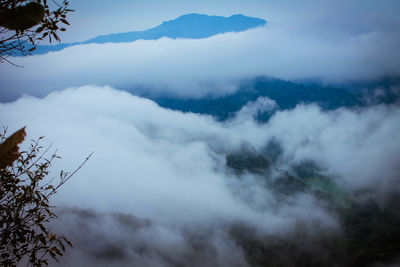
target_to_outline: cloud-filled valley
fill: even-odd
[[[124,266],[173,267],[234,266],[383,267],[398,266],[400,258],[400,211],[400,67],[399,2],[394,0],[382,1],[358,0],[279,2],[252,0],[245,2],[236,0],[209,2],[170,1],[168,7],[157,0],[152,0],[128,14],[141,25],[152,25],[148,31],[135,31],[136,41],[113,43],[106,41],[118,36],[123,39],[125,33],[93,38],[107,43],[82,43],[97,35],[110,33],[110,22],[114,17],[117,33],[130,31],[129,25],[119,25],[128,18],[117,4],[113,9],[107,1],[100,1],[93,14],[76,15],[82,28],[72,32],[65,49],[45,54],[6,58],[14,64],[0,63],[0,127],[7,127],[7,136],[25,126],[27,135],[19,150],[29,150],[32,140],[40,138],[43,152],[50,146],[47,157],[55,150],[61,158],[52,162],[46,182],[59,175],[60,170],[73,171],[93,152],[89,160],[50,199],[57,217],[46,225],[69,238],[74,247],[68,248],[58,264],[50,258],[50,266]],[[193,12],[218,12],[228,17],[214,17],[215,21],[223,21],[218,27],[205,15],[188,15],[194,20],[174,20],[159,25],[160,19],[168,20],[182,11]],[[245,15],[262,22],[260,27],[226,24],[229,17],[242,9]],[[145,19],[138,13],[149,6],[165,6]],[[81,3],[82,11],[90,10]],[[191,25],[203,33],[192,31]]]
[[[314,245],[305,247],[314,253],[312,246],[324,241],[313,240],[313,232],[320,232],[319,237],[328,239],[340,234],[342,227],[337,212],[328,207],[325,201],[311,192],[299,190],[288,194],[282,193],[275,182],[288,177],[300,177],[295,167],[307,162],[314,162],[318,167],[313,175],[319,177],[329,177],[352,202],[362,206],[365,201],[375,201],[385,207],[391,195],[399,193],[398,182],[400,109],[395,105],[382,105],[352,109],[341,108],[325,112],[315,105],[300,105],[293,109],[276,111],[267,123],[260,124],[248,115],[261,109],[274,109],[273,101],[265,99],[250,103],[231,120],[219,122],[209,116],[164,109],[153,102],[110,87],[85,86],[52,93],[42,99],[26,96],[15,102],[0,105],[1,120],[13,131],[26,124],[31,139],[46,133],[46,142],[54,143],[62,157],[53,167],[54,170],[74,168],[93,150],[95,154],[89,161],[57,195],[54,200],[59,209],[60,218],[55,227],[69,233],[76,247],[63,260],[66,265],[78,265],[85,262],[122,265],[135,262],[141,266],[203,266],[209,264],[216,266],[249,266],[249,253],[240,237],[259,236],[270,237],[263,241],[265,246],[280,236],[289,240],[303,231],[306,242]],[[237,167],[231,157],[235,153],[251,160],[263,155],[264,160],[257,171],[245,165]],[[274,155],[267,151],[272,142],[279,145],[281,152]],[[83,239],[80,231],[88,231]]]

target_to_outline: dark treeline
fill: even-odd
[[[219,97],[214,96],[210,96],[198,99],[183,99],[178,97],[143,95],[153,100],[163,107],[186,112],[191,112],[215,116],[218,120],[223,121],[232,117],[245,105],[250,101],[254,101],[259,97],[268,97],[276,102],[280,109],[291,109],[300,104],[316,104],[325,110],[331,110],[343,107],[356,107],[382,103],[389,104],[395,103],[399,99],[400,93],[400,79],[397,77],[390,77],[368,82],[356,82],[340,85],[325,86],[318,82],[294,82],[277,79],[262,77],[240,82],[238,92],[233,94]],[[259,115],[257,119],[260,121],[267,121],[271,114],[265,113]]]
[[[377,189],[373,188],[354,192],[349,192],[341,188],[336,184],[334,179],[323,175],[323,169],[314,162],[306,161],[291,167],[287,170],[279,172],[271,172],[275,167],[280,155],[279,143],[271,142],[261,151],[257,151],[249,145],[243,146],[241,150],[227,155],[227,164],[236,174],[239,180],[242,174],[247,173],[258,174],[265,184],[283,204],[292,196],[300,193],[311,194],[324,204],[328,212],[338,218],[340,229],[336,231],[329,231],[313,226],[312,232],[308,226],[300,223],[289,232],[272,235],[262,235],[244,224],[239,224],[232,227],[230,233],[239,246],[244,250],[247,260],[254,266],[278,266],[282,267],[293,266],[360,266],[379,266],[379,264],[387,264],[397,260],[400,255],[400,209],[400,194],[396,192],[388,193],[383,197],[377,197]]]

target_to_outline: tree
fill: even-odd
[[[68,9],[69,2],[65,0],[61,3],[51,0],[50,6],[47,0],[0,0],[0,63],[6,62],[10,62],[7,58],[14,55],[27,55],[33,51],[36,47],[36,41],[47,38],[51,43],[53,40],[60,41],[58,33],[67,30],[64,26],[69,24],[66,18],[67,14],[74,10]]]
[[[50,147],[41,152],[43,148],[40,144],[41,137],[32,143],[27,151],[19,151],[18,145],[25,139],[25,128],[21,129],[6,139],[6,129],[0,135],[0,256],[0,266],[15,266],[22,261],[27,261],[29,265],[34,266],[48,265],[48,255],[58,261],[58,256],[62,256],[67,245],[72,246],[71,242],[64,236],[58,236],[49,229],[48,223],[56,217],[49,202],[51,196],[84,165],[91,155],[72,173],[60,172],[58,181],[54,183],[54,178],[48,181],[49,168],[54,160],[61,158],[54,153],[47,159],[46,155]]]

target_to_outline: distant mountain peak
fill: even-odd
[[[227,17],[194,13],[189,13],[172,20],[166,21],[156,27],[142,31],[134,31],[122,33],[118,33],[105,35],[101,35],[83,42],[53,45],[48,45],[38,46],[36,50],[33,51],[33,54],[44,54],[53,51],[58,51],[71,46],[82,44],[88,44],[95,43],[99,44],[106,43],[111,43],[132,42],[138,40],[156,40],[165,37],[174,39],[179,38],[198,39],[207,38],[219,34],[230,32],[239,32],[258,27],[263,26],[267,23],[264,19],[249,17],[241,14],[237,14]]]

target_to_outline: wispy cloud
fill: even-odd
[[[1,98],[4,101],[17,98],[24,93],[43,96],[54,90],[59,90],[69,86],[79,86],[83,84],[111,85],[126,90],[134,90],[139,88],[155,93],[175,94],[186,97],[200,97],[206,94],[226,94],[236,90],[236,82],[242,79],[262,75],[286,79],[321,79],[326,82],[345,82],[350,80],[379,78],[385,75],[400,75],[400,56],[397,50],[400,44],[396,25],[400,25],[395,16],[391,16],[391,5],[387,4],[375,8],[388,11],[387,16],[375,13],[371,11],[374,6],[358,10],[355,3],[351,2],[340,7],[330,9],[330,14],[326,6],[316,5],[309,12],[300,8],[300,13],[291,17],[287,14],[281,18],[277,16],[270,20],[266,27],[239,33],[224,34],[201,40],[179,40],[163,39],[155,41],[138,41],[132,43],[76,46],[57,53],[51,53],[47,55],[13,59],[15,63],[24,66],[22,69],[3,64],[0,68],[2,74],[0,81],[2,85]],[[358,21],[350,11],[357,12]]]
[[[266,187],[263,179],[272,179],[274,176],[261,176],[248,173],[238,179],[226,166],[226,155],[238,150],[244,144],[248,144],[260,152],[272,139],[281,144],[283,151],[274,168],[278,172],[290,171],[291,166],[306,160],[312,160],[322,167],[324,174],[329,174],[343,190],[350,192],[373,188],[373,197],[381,198],[387,192],[397,190],[400,143],[398,134],[400,125],[400,111],[397,107],[379,106],[355,110],[342,109],[331,112],[323,112],[316,106],[299,106],[293,110],[276,112],[267,124],[260,125],[253,120],[236,120],[223,123],[217,122],[210,117],[163,109],[151,101],[110,88],[89,86],[53,93],[43,99],[24,97],[15,102],[0,105],[0,119],[13,130],[26,124],[30,138],[46,134],[46,140],[55,144],[63,157],[53,168],[69,169],[78,164],[91,150],[96,153],[81,171],[59,191],[54,203],[60,207],[79,207],[95,214],[87,220],[79,211],[61,211],[60,223],[64,225],[85,225],[90,240],[103,240],[88,246],[80,237],[79,227],[66,228],[83,250],[73,250],[72,263],[81,257],[89,261],[99,259],[94,252],[112,248],[115,240],[124,244],[131,243],[133,247],[114,251],[128,254],[127,259],[135,259],[149,266],[155,263],[169,265],[166,255],[179,262],[184,262],[196,237],[196,231],[203,233],[212,232],[206,239],[207,248],[214,247],[219,257],[210,257],[217,266],[225,266],[232,251],[238,251],[234,260],[239,266],[247,266],[240,249],[235,245],[229,232],[236,223],[250,226],[263,234],[287,233],[298,223],[335,230],[338,224],[333,214],[312,195],[296,194],[284,202],[276,198],[271,188]],[[126,235],[127,227],[115,213],[124,213],[127,217],[124,223],[137,220],[128,216],[135,216],[144,224],[132,232],[133,239]],[[144,246],[146,252],[139,253]],[[147,218],[151,224],[145,224]],[[154,242],[154,234],[158,241]]]

